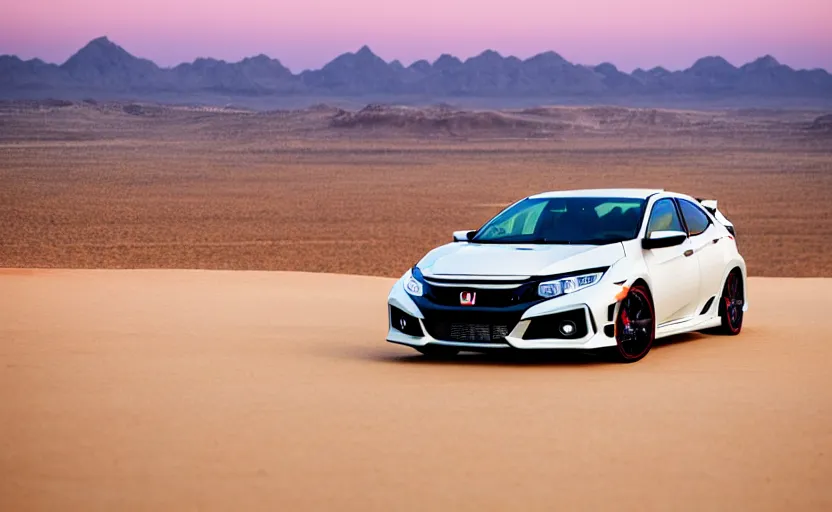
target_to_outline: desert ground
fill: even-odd
[[[352,112],[324,105],[300,111],[253,112],[232,109],[89,102],[0,102],[0,510],[435,510],[669,510],[829,510],[832,506],[832,372],[832,345],[825,324],[832,273],[832,136],[824,112],[795,110],[688,111],[604,107],[561,107],[492,111],[374,106]],[[477,227],[510,202],[542,189],[628,186],[666,188],[715,199],[737,226],[739,245],[749,265],[749,310],[740,337],[689,334],[666,339],[637,365],[613,365],[589,354],[463,355],[451,362],[429,361],[409,349],[386,343],[386,297],[393,280],[454,230]]]
[[[474,229],[507,205],[536,191],[592,187],[635,187],[664,188],[719,200],[720,207],[737,226],[739,241],[753,276],[832,276],[832,200],[832,128],[821,123],[824,113],[807,111],[673,111],[611,107],[556,107],[499,112],[372,107],[354,113],[324,106],[298,111],[264,113],[135,105],[76,104],[56,107],[0,102],[0,266],[76,268],[190,268],[309,271],[398,277],[432,247],[448,241],[453,230]]]
[[[832,375],[829,371],[832,349],[823,317],[832,307],[826,279],[751,278],[749,293],[752,305],[740,337],[692,334],[669,339],[636,365],[618,365],[578,356],[513,357],[464,355],[452,362],[430,362],[407,348],[385,343],[385,301],[392,279],[306,273],[175,270],[7,270],[0,273],[0,477],[0,510],[829,510],[832,505]]]

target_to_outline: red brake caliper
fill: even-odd
[[[621,309],[621,318],[624,334],[630,334],[631,330],[631,327],[630,320],[625,309]]]

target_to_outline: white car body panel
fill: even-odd
[[[444,245],[432,251],[416,264],[426,277],[435,276],[518,276],[551,275],[571,271],[578,265],[582,268],[589,268],[607,265],[625,256],[621,244],[611,244],[603,246],[580,245],[479,244],[471,242]]]
[[[689,238],[682,245],[645,251],[643,255],[647,271],[651,275],[653,284],[651,288],[658,325],[689,316],[696,304],[694,302],[698,295],[700,280],[700,269],[696,258],[686,257],[684,252],[693,250]]]
[[[460,290],[497,290],[518,288],[517,281],[579,272],[589,269],[609,267],[597,282],[583,289],[529,305],[507,335],[497,341],[478,342],[437,339],[430,335],[425,323],[425,315],[417,303],[423,299],[411,296],[404,287],[412,272],[408,271],[393,285],[387,303],[419,321],[422,336],[407,335],[393,324],[391,310],[388,306],[388,341],[416,347],[430,344],[456,347],[462,350],[478,350],[504,348],[531,349],[591,349],[615,346],[617,340],[606,332],[617,314],[617,294],[637,281],[645,282],[652,296],[656,316],[655,338],[720,326],[718,301],[728,274],[735,268],[740,269],[744,286],[747,274],[745,262],[738,251],[734,237],[725,226],[733,226],[717,209],[714,215],[707,209],[702,210],[711,222],[702,234],[687,237],[681,245],[657,249],[642,249],[641,241],[646,235],[648,219],[654,202],[666,198],[676,198],[698,203],[690,196],[657,190],[627,189],[550,192],[529,197],[598,197],[647,199],[638,235],[635,239],[603,245],[581,245],[485,244],[467,241],[453,242],[430,251],[416,264],[426,283],[452,294]],[[571,339],[555,338],[523,339],[532,319],[571,310],[584,315],[587,327],[586,335]],[[748,308],[747,287],[743,286],[743,312]],[[463,237],[465,232],[455,232],[454,237]]]

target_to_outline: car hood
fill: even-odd
[[[600,267],[609,266],[625,256],[622,243],[616,243],[599,246],[593,245],[540,245],[518,244],[484,244],[457,242],[439,247],[430,252],[417,264],[426,276],[450,276],[465,275],[488,276],[530,276],[551,275]]]

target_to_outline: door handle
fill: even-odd
[[[684,254],[685,257],[689,257],[694,254],[694,251],[691,249],[689,249],[685,251]]]

